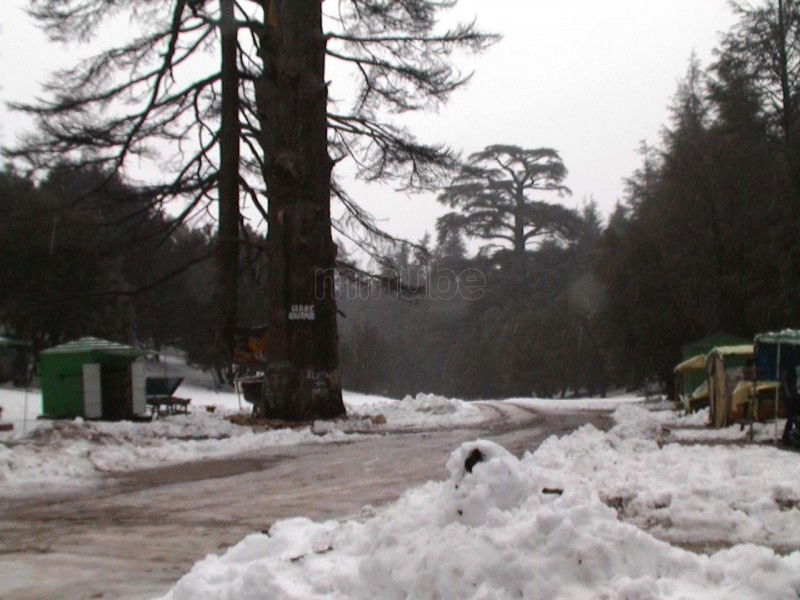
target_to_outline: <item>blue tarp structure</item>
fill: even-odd
[[[800,330],[793,330],[787,329],[782,331],[757,334],[754,339],[755,343],[755,362],[760,380],[773,381],[779,381],[778,372],[788,372],[792,367],[796,368],[800,341]]]
[[[758,334],[754,337],[755,347],[755,362],[760,380],[776,381],[780,383],[775,393],[775,412],[776,416],[780,390],[783,389],[786,399],[787,415],[788,419],[786,432],[790,431],[792,427],[792,421],[797,415],[797,378],[798,356],[800,352],[800,330],[786,329],[781,331]],[[777,441],[777,418],[775,436]]]

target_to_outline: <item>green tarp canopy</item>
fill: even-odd
[[[754,338],[757,343],[770,344],[795,345],[800,346],[800,330],[788,329],[777,332],[770,332],[758,334]]]
[[[713,348],[723,346],[731,346],[752,343],[751,339],[724,333],[715,333],[685,345],[681,348],[681,355],[684,360],[699,354],[708,354]]]

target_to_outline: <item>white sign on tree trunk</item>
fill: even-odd
[[[83,380],[84,418],[102,418],[102,412],[101,370],[99,364],[84,364],[82,368]]]

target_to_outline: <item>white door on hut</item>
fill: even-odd
[[[101,369],[99,364],[92,363],[82,364],[83,396],[83,417],[89,419],[102,418],[102,398],[101,375]]]
[[[139,359],[131,364],[132,411],[133,415],[140,415],[147,413],[146,400],[146,365],[143,359]]]

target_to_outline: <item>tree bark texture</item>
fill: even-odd
[[[218,292],[215,305],[218,312],[216,344],[225,362],[229,365],[233,355],[237,318],[239,254],[239,189],[240,135],[236,24],[234,18],[234,0],[220,0],[221,16],[220,28],[221,40],[221,83],[222,87],[221,106],[220,164],[218,186],[219,197],[218,210],[219,226],[216,253]]]

